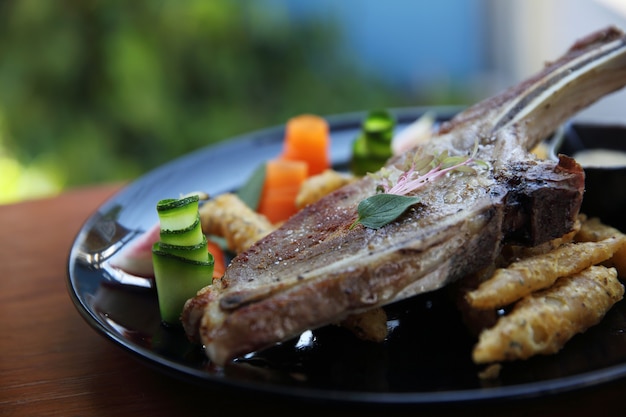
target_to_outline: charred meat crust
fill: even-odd
[[[507,195],[505,206],[505,218],[503,229],[506,240],[510,243],[532,246],[540,244],[571,231],[575,222],[582,202],[584,186],[584,172],[579,164],[569,157],[561,155],[558,164],[551,168],[544,164],[537,165],[521,162],[509,171],[502,173],[504,177],[502,181],[506,183],[510,191]]]

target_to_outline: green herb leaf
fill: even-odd
[[[378,229],[386,225],[396,219],[410,207],[420,201],[419,197],[390,194],[376,194],[361,201],[357,207],[358,217],[351,227],[352,228],[360,223],[369,228]]]
[[[473,168],[469,166],[465,165],[462,165],[455,168],[454,171],[459,172],[471,174],[476,174],[476,170]]]
[[[416,159],[414,162],[413,170],[416,172],[420,173],[425,172],[433,167],[431,165],[434,159],[434,155],[428,155],[426,156],[419,158],[421,159]]]
[[[463,163],[469,158],[462,156],[454,156],[450,157],[450,156],[441,161],[441,169],[446,169]]]
[[[488,163],[484,161],[476,159],[475,158],[473,162],[477,165],[485,169],[489,169],[489,167],[490,167]]]
[[[237,190],[237,196],[249,207],[253,210],[256,210],[260,201],[262,191],[265,180],[266,172],[266,164],[262,163],[254,170],[246,182]]]

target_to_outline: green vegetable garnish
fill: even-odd
[[[237,191],[237,196],[249,207],[254,211],[256,211],[260,201],[266,174],[266,164],[262,163],[254,170],[248,179]]]
[[[390,194],[377,194],[361,201],[358,207],[358,217],[351,227],[355,227],[359,223],[369,228],[377,229],[389,223],[398,217],[411,206],[419,202],[421,198]]]
[[[153,246],[153,261],[160,314],[163,322],[170,325],[179,325],[180,316],[186,301],[196,295],[197,291],[211,283],[214,263],[213,259],[205,248],[207,255],[207,261],[196,261],[172,254],[161,249],[158,242]]]
[[[165,199],[158,202],[156,207],[159,217],[160,225],[162,230],[179,230],[187,228],[193,225],[198,215],[199,198],[198,194],[178,199]]]
[[[167,199],[157,202],[157,211],[160,223],[160,241],[155,243],[152,248],[152,255],[160,313],[163,321],[168,324],[177,324],[186,301],[194,296],[198,290],[212,283],[214,260],[207,247],[207,240],[202,232],[198,210],[198,196],[176,199]]]
[[[449,156],[447,151],[437,155],[429,155],[419,158],[417,154],[405,169],[399,176],[395,184],[389,178],[391,173],[388,169],[382,168],[376,173],[369,175],[380,181],[378,189],[381,193],[376,194],[361,201],[357,208],[358,217],[350,228],[354,228],[359,223],[369,228],[378,229],[395,220],[410,207],[420,201],[419,197],[409,195],[451,172],[458,172],[464,174],[475,174],[476,170],[469,165],[473,164],[484,167],[489,167],[486,163],[475,158],[478,148],[478,142],[476,141],[471,156]]]
[[[196,245],[202,242],[203,235],[199,215],[196,211],[196,221],[189,226],[181,229],[164,229],[162,226],[160,233],[160,241],[171,245],[188,246]]]
[[[203,234],[201,243],[193,245],[184,246],[168,244],[162,241],[158,242],[156,249],[164,253],[183,258],[188,260],[202,262],[210,261],[211,253],[208,251],[206,238]]]
[[[374,172],[381,168],[392,154],[391,145],[395,124],[395,120],[390,113],[384,110],[377,110],[369,113],[363,122],[361,131],[355,140],[353,144],[351,166],[351,171],[357,175],[364,175],[370,172]]]

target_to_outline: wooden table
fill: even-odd
[[[497,403],[408,408],[354,407],[347,408],[330,405],[282,400],[220,390],[215,391],[170,377],[148,367],[103,338],[87,325],[73,306],[66,287],[66,263],[70,246],[81,225],[98,206],[121,187],[116,184],[69,191],[57,197],[10,205],[0,206],[0,340],[0,416],[156,416],[226,415],[321,416],[377,416],[390,414],[438,416],[459,414],[489,416],[508,416],[543,415],[572,417],[595,415],[599,412],[626,415],[626,379],[583,391],[542,398]]]

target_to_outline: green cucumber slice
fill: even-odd
[[[158,250],[169,254],[175,256],[181,257],[192,261],[205,262],[211,262],[213,261],[211,253],[208,251],[206,238],[203,234],[203,242],[196,245],[187,246],[173,245],[161,242],[155,242],[158,246]]]
[[[205,262],[192,261],[169,253],[160,249],[159,244],[154,244],[152,252],[159,307],[162,321],[170,325],[180,325],[180,317],[186,301],[195,296],[200,289],[211,284],[214,264],[213,260]]]
[[[392,155],[391,144],[394,129],[396,121],[388,111],[384,110],[371,111],[363,121],[359,135],[355,139],[353,145],[353,150],[350,168],[357,175],[364,175],[369,172],[374,172],[381,168]]]
[[[388,111],[384,110],[370,112],[362,125],[362,134],[364,135],[367,146],[367,151],[370,156],[379,159],[387,159],[392,156],[391,147],[391,143],[393,135],[393,131],[395,124],[395,120]]]
[[[175,230],[160,229],[160,241],[166,244],[180,246],[192,246],[200,244],[206,239],[202,231],[200,219],[198,212],[196,210],[195,217],[195,222],[186,228]]]
[[[198,195],[193,195],[191,196],[178,199],[168,199],[160,200],[157,204],[157,211],[159,218],[161,230],[166,230],[175,231],[189,228],[194,224],[198,215],[199,197]]]
[[[380,158],[370,153],[369,154],[367,139],[364,135],[360,135],[354,142],[353,145],[352,158],[350,162],[350,168],[353,173],[357,175],[364,175],[378,171],[384,164],[387,160],[387,157],[382,157]]]

